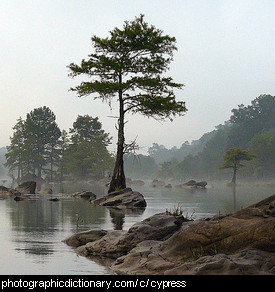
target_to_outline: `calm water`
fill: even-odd
[[[111,274],[110,270],[96,261],[89,260],[76,254],[73,250],[61,241],[73,233],[94,228],[107,230],[118,229],[128,230],[133,224],[159,212],[163,212],[167,209],[172,211],[179,206],[182,210],[184,215],[196,219],[212,216],[219,213],[226,214],[255,203],[273,194],[275,189],[270,186],[238,186],[235,193],[231,188],[216,184],[212,184],[206,191],[200,191],[192,192],[180,189],[151,188],[147,185],[140,187],[133,187],[133,189],[140,191],[144,196],[147,202],[147,207],[143,210],[135,211],[119,212],[110,210],[105,207],[94,206],[85,200],[52,195],[52,197],[58,197],[59,201],[55,202],[49,201],[51,195],[37,195],[32,199],[17,202],[12,199],[0,200],[0,274],[18,275],[23,274],[49,274],[53,275],[68,274],[72,275],[77,274]],[[104,188],[96,187],[84,188],[93,191],[99,197],[105,193]]]

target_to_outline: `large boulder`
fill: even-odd
[[[122,273],[137,274],[137,273],[164,274],[174,273],[185,274],[190,267],[191,273],[210,274],[234,273],[237,274],[262,273],[273,274],[275,270],[274,266],[275,262],[275,219],[274,215],[275,201],[275,194],[269,198],[247,208],[230,215],[222,217],[215,217],[209,220],[199,220],[190,225],[186,228],[177,232],[166,241],[155,243],[150,249],[146,248],[146,242],[143,242],[128,254],[122,258],[118,259],[112,266],[113,269]],[[130,265],[134,258],[136,263],[133,267]],[[244,251],[254,249],[253,257],[249,251]],[[248,267],[244,270],[245,261]],[[231,261],[231,267],[228,266]]]
[[[36,182],[34,181],[28,181],[24,182],[17,187],[16,186],[16,190],[23,194],[35,194],[36,186]]]
[[[14,189],[8,188],[4,186],[0,186],[0,198],[3,198],[16,196],[20,196],[21,194],[20,192]]]
[[[181,216],[177,217],[173,216],[168,213],[158,214],[132,226],[128,231],[113,231],[100,233],[99,238],[93,237],[92,241],[87,243],[85,239],[81,240],[78,233],[77,242],[85,243],[77,248],[77,252],[86,256],[105,256],[113,259],[111,269],[120,274],[239,274],[275,274],[275,195],[241,210],[231,215],[215,217],[208,219],[202,219],[194,221],[188,221]]]
[[[86,256],[97,255],[105,256],[115,259],[126,254],[139,243],[148,240],[164,240],[172,236],[175,232],[179,230],[183,222],[186,221],[182,216],[178,217],[166,214],[166,213],[157,214],[141,222],[134,224],[127,232],[123,231],[111,231],[107,232],[103,230],[95,232],[100,232],[101,238],[96,238],[88,243],[76,249],[78,253]],[[94,236],[95,231],[91,230],[89,231],[80,233],[73,235],[65,240],[67,244],[76,246],[75,242],[85,242],[87,236]],[[74,242],[74,244],[70,244],[70,242]]]
[[[228,254],[221,253],[211,256],[203,256],[196,260],[187,262],[183,264],[166,271],[165,274],[176,275],[188,275],[192,274],[201,275],[209,275],[213,274],[217,275],[252,274],[256,275],[265,274],[275,274],[275,257],[269,252],[264,251],[252,248],[246,248],[239,251],[234,254],[226,255]]]
[[[143,196],[143,195],[138,192],[134,192],[131,188],[126,188],[122,190],[109,193],[105,196],[101,198],[94,200],[91,201],[93,204],[103,206],[115,208],[142,208],[146,207],[146,202]]]

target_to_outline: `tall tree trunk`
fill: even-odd
[[[22,173],[21,168],[21,156],[19,153],[18,160],[18,172],[17,177],[18,175],[17,179],[18,183],[21,182],[21,177]]]
[[[50,179],[52,183],[53,181],[53,150],[54,152],[53,147],[51,147],[50,162]]]
[[[232,184],[236,184],[236,177],[237,171],[237,167],[235,164],[233,168],[234,169],[232,181]]]
[[[124,151],[124,139],[125,141],[124,134],[124,105],[122,95],[122,90],[119,90],[119,116],[118,125],[119,123],[118,133],[117,152],[115,165],[113,174],[111,182],[108,191],[109,193],[117,190],[126,188],[126,183],[124,171],[123,157]],[[120,83],[122,83],[122,79],[121,76],[119,77]]]

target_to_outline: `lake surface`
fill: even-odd
[[[56,275],[68,274],[73,275],[88,274],[97,275],[112,274],[110,270],[95,260],[91,260],[77,255],[72,248],[63,243],[62,240],[76,232],[92,229],[104,229],[108,230],[117,229],[128,230],[133,224],[153,215],[167,210],[172,211],[178,207],[182,210],[185,217],[197,219],[207,217],[211,217],[216,214],[227,214],[248,206],[274,194],[274,187],[266,185],[242,185],[237,187],[235,192],[229,187],[213,182],[206,190],[192,192],[187,190],[180,189],[152,188],[147,184],[141,187],[131,187],[143,194],[147,202],[147,206],[144,210],[122,212],[114,211],[104,207],[94,206],[86,200],[67,197],[59,195],[36,195],[31,199],[17,202],[10,198],[0,201],[0,274],[17,275],[33,275],[37,274]],[[80,190],[89,190],[95,192],[99,198],[106,192],[104,187],[86,185],[84,189],[74,186]],[[59,202],[48,201],[52,197],[59,197]]]

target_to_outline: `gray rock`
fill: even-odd
[[[21,194],[20,192],[14,189],[9,188],[2,186],[0,186],[0,197],[3,198],[16,196],[20,196]]]
[[[92,242],[100,239],[108,233],[107,231],[103,230],[88,230],[90,231],[86,231],[78,233],[77,233],[63,240],[63,242],[70,246],[74,247],[78,247],[87,244],[88,242]]]
[[[34,181],[27,181],[21,184],[17,187],[16,186],[16,190],[23,194],[35,194],[36,184],[36,182]]]
[[[205,188],[207,184],[207,182],[206,181],[202,181],[200,182],[196,182],[195,186],[199,188]]]
[[[274,216],[267,213],[266,210],[273,210],[275,194],[267,199],[231,215],[222,218],[208,221],[204,220],[195,221],[186,228],[182,228],[168,239],[153,246],[146,251],[142,242],[143,253],[137,253],[136,250],[131,250],[123,259],[119,259],[112,265],[112,269],[120,273],[135,274],[143,273],[156,274],[201,274],[257,274],[264,273],[275,274],[274,264],[275,236],[275,220]],[[135,259],[136,264],[132,267],[128,263],[132,263]],[[240,251],[254,249],[254,252]],[[255,215],[255,208],[259,209]]]
[[[112,192],[103,197],[92,201],[93,204],[97,205],[110,207],[115,208],[142,208],[146,207],[146,202],[143,196],[143,195],[138,192],[133,192],[131,188],[126,188],[120,191]]]
[[[246,275],[275,274],[275,258],[274,253],[267,252],[255,249],[248,248],[240,251],[234,254],[230,255],[223,254],[223,253],[212,256],[204,256],[195,261],[188,262],[166,271],[165,274],[168,275],[183,275],[181,274],[190,275],[234,275]]]
[[[181,216],[177,217],[163,213],[157,214],[147,219],[133,225],[127,232],[119,231],[110,231],[98,240],[94,240],[90,242],[78,249],[78,253],[86,256],[93,255],[110,257],[115,259],[126,254],[139,243],[148,240],[164,240],[172,236],[176,231],[180,229],[184,221],[187,221]],[[78,242],[84,242],[87,235],[94,234],[94,232],[99,232],[91,230],[86,233],[79,233],[65,240],[67,243],[73,241],[77,238]],[[100,234],[103,234],[107,231],[101,231]]]
[[[71,195],[72,197],[77,198],[87,199],[94,200],[96,199],[96,195],[92,192],[87,191],[83,191],[81,192],[77,192]]]
[[[150,185],[152,187],[164,187],[165,186],[165,182],[164,181],[155,179],[155,181],[154,179]]]
[[[177,188],[195,189],[205,189],[207,184],[207,182],[205,181],[196,182],[195,180],[189,180],[188,182],[174,186]]]
[[[177,217],[166,214],[157,214],[132,226],[128,231],[111,231],[103,234],[99,238],[87,243],[83,240],[84,245],[77,247],[77,252],[86,256],[103,256],[113,259],[111,269],[120,274],[179,274],[183,275],[190,274],[275,274],[275,217],[274,213],[275,203],[275,195],[230,215],[210,220],[186,221],[182,216]]]

